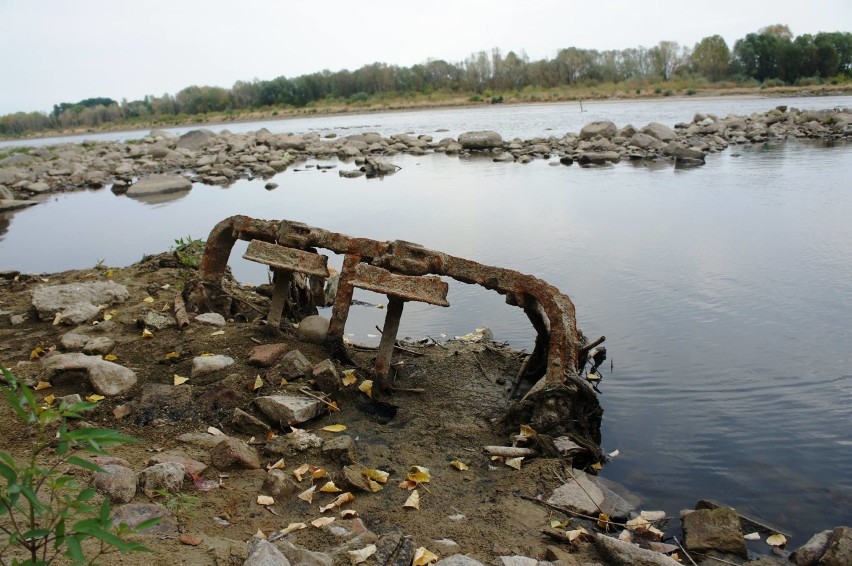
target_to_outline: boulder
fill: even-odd
[[[263,421],[236,407],[228,423],[230,427],[237,431],[247,435],[260,435],[264,436],[272,429],[269,425]]]
[[[620,155],[615,152],[585,152],[578,156],[577,160],[580,165],[603,165],[609,163],[614,163],[620,161]]]
[[[279,539],[274,543],[289,561],[290,564],[301,566],[332,566],[333,562],[332,557],[324,553],[314,552],[300,546],[294,544],[286,538]]]
[[[282,429],[305,422],[317,416],[323,412],[325,407],[319,400],[303,397],[294,397],[283,395],[276,395],[255,398],[255,403],[265,416],[278,424]]]
[[[292,496],[296,492],[297,485],[290,477],[287,473],[282,470],[274,468],[268,471],[261,488],[261,492],[274,498],[281,499]]]
[[[438,561],[434,566],[485,566],[484,564],[463,554],[457,554]]]
[[[663,142],[668,142],[676,139],[677,135],[675,131],[671,128],[662,124],[653,122],[639,130],[643,133],[653,137]]]
[[[291,563],[275,545],[264,539],[256,537],[253,537],[248,544],[247,557],[242,566],[291,566]]]
[[[82,350],[84,354],[93,355],[108,355],[115,347],[115,341],[105,336],[99,336],[87,341]]]
[[[132,370],[112,362],[106,361],[101,358],[80,353],[65,353],[45,357],[42,362],[43,368],[50,378],[67,371],[85,370],[89,381],[93,389],[99,394],[106,396],[114,396],[123,394],[130,390],[136,383],[136,375]]]
[[[109,305],[123,302],[130,296],[127,288],[110,280],[106,281],[37,287],[33,292],[32,305],[38,313],[41,320],[53,320],[57,313],[61,314],[63,324],[75,325],[88,322],[97,316],[100,311],[98,305]]]
[[[581,140],[590,140],[598,136],[609,139],[613,137],[617,134],[617,129],[614,123],[610,121],[596,121],[588,124],[582,128],[579,136]]]
[[[828,546],[818,565],[820,566],[847,566],[852,564],[852,527],[841,526],[834,529],[830,537]]]
[[[218,313],[209,312],[198,315],[195,319],[195,321],[201,323],[209,325],[216,327],[223,327],[227,324],[224,316]]]
[[[12,154],[0,160],[0,168],[10,167],[17,166],[25,166],[29,164],[34,161],[34,157],[30,155],[19,153],[12,153]]]
[[[15,194],[8,188],[6,186],[0,185],[0,200],[15,200]]]
[[[29,183],[25,188],[26,191],[39,194],[49,192],[51,191],[51,186],[47,183],[43,181],[38,181],[40,182]]]
[[[65,351],[76,352],[80,352],[83,348],[91,339],[89,336],[71,331],[65,334],[60,339],[60,348]]]
[[[0,199],[0,212],[16,210],[29,207],[38,203],[35,201],[22,200],[10,199]]]
[[[204,129],[200,129],[198,130],[192,130],[180,136],[176,143],[176,148],[182,148],[194,151],[198,151],[215,143],[216,139],[216,134],[210,130]]]
[[[832,534],[833,530],[825,530],[812,536],[807,542],[791,554],[790,561],[799,566],[816,566],[828,547],[830,538]]]
[[[129,468],[122,465],[114,464],[106,464],[101,466],[102,471],[95,473],[92,478],[92,485],[100,493],[109,498],[112,503],[128,503],[135,497],[136,493],[137,483],[136,474]]]
[[[141,197],[169,193],[188,191],[192,188],[192,184],[190,180],[180,175],[171,174],[173,175],[152,175],[144,178],[131,186],[128,190],[126,194],[131,197]]]
[[[198,356],[192,359],[191,377],[197,377],[213,373],[234,364],[234,359],[228,356],[220,355],[215,355],[211,356]]]
[[[329,325],[329,320],[319,315],[305,317],[299,324],[298,331],[298,335],[301,340],[314,343],[321,343],[325,338],[327,334]]]
[[[210,452],[211,463],[216,469],[223,470],[234,467],[246,469],[259,469],[261,466],[260,456],[255,448],[243,441],[235,438],[228,437],[216,445]]]
[[[313,366],[299,350],[291,350],[281,358],[282,372],[285,377],[289,379],[298,379],[307,376],[312,370]]]
[[[341,384],[341,379],[333,363],[330,359],[326,359],[315,366],[312,371],[312,375],[318,389],[324,393],[331,395],[336,393],[340,390]]]
[[[197,460],[190,458],[179,452],[171,451],[155,454],[148,459],[147,466],[164,463],[172,463],[181,464],[184,468],[186,474],[198,476],[207,469],[207,465]]]
[[[457,142],[463,149],[478,150],[497,148],[501,146],[503,142],[502,138],[499,133],[492,131],[473,131],[460,134]]]
[[[628,141],[629,144],[642,149],[661,149],[665,144],[657,138],[647,134],[639,132],[637,132],[630,137]]]
[[[355,440],[349,435],[338,435],[324,442],[322,449],[323,454],[329,456],[336,462],[342,466],[350,465],[356,462]]]
[[[172,493],[176,493],[180,492],[185,473],[185,469],[183,465],[175,462],[165,462],[150,466],[142,470],[138,476],[138,485],[147,497],[153,498],[158,496],[158,491],[162,490]]]
[[[598,533],[594,540],[595,547],[608,564],[615,566],[677,566],[682,564],[667,555],[650,550],[643,549],[636,545]]]
[[[682,518],[682,525],[684,533],[684,543],[687,549],[701,552],[716,551],[733,554],[747,559],[747,550],[740,524],[739,515],[731,508],[719,508],[712,510],[702,509],[691,512]]]

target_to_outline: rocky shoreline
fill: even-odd
[[[733,146],[798,139],[837,141],[852,139],[852,109],[805,111],[780,106],[765,113],[722,117],[697,113],[691,122],[669,126],[653,123],[640,127],[603,122],[590,123],[579,132],[541,138],[504,140],[499,133],[491,131],[462,133],[458,138],[439,138],[430,134],[401,134],[384,137],[374,132],[340,137],[333,134],[273,134],[264,129],[244,134],[195,130],[178,137],[159,129],[138,141],[68,144],[37,148],[11,154],[0,160],[0,211],[34,205],[43,194],[111,185],[112,191],[140,197],[191,190],[191,182],[225,186],[239,179],[270,178],[300,160],[337,158],[344,162],[353,162],[357,168],[339,172],[344,177],[383,175],[397,170],[387,159],[401,153],[413,155],[440,153],[452,156],[481,155],[499,162],[528,163],[536,159],[553,159],[552,165],[602,166],[626,160],[672,161],[678,168],[704,165],[706,156]],[[147,176],[168,174],[170,180],[160,178],[141,183]]]

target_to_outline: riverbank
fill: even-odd
[[[0,141],[20,140],[24,146],[27,140],[75,136],[113,132],[129,132],[159,128],[198,126],[220,126],[260,121],[274,121],[313,116],[326,116],[340,114],[371,114],[393,111],[413,111],[444,108],[484,107],[491,104],[491,97],[466,93],[456,96],[444,94],[418,95],[414,98],[394,97],[377,102],[338,103],[334,102],[315,103],[303,108],[286,107],[261,109],[228,114],[224,113],[189,116],[180,119],[170,116],[166,118],[130,123],[105,124],[96,128],[73,128],[40,132],[19,137],[0,137]],[[835,96],[852,94],[852,87],[848,84],[833,85],[768,87],[690,88],[672,88],[664,83],[661,87],[641,89],[619,88],[615,85],[605,89],[553,89],[549,91],[522,93],[509,92],[493,94],[503,101],[499,104],[513,105],[579,102],[591,103],[613,101],[671,100],[729,98],[751,99],[756,98]]]

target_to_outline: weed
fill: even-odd
[[[164,489],[159,489],[154,491],[158,496],[163,497],[162,505],[174,515],[178,524],[178,528],[180,532],[185,532],[189,519],[197,517],[197,510],[200,500],[198,497],[183,493],[171,493]]]
[[[197,268],[200,262],[205,246],[205,241],[200,239],[194,239],[189,235],[185,238],[174,239],[175,246],[171,248],[179,264],[185,267]]]

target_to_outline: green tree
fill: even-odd
[[[719,35],[713,35],[702,39],[695,47],[692,53],[691,62],[696,72],[701,74],[711,81],[718,81],[727,77],[729,73],[729,66],[731,54],[727,44],[723,38]]]

